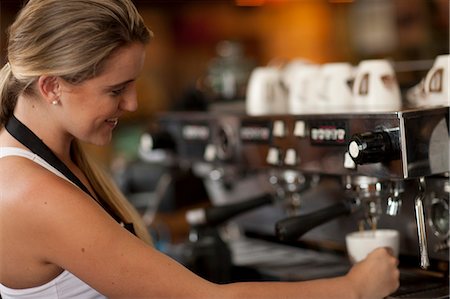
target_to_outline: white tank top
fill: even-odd
[[[0,293],[2,299],[62,299],[69,298],[92,299],[102,299],[107,298],[65,269],[62,273],[52,280],[40,286],[23,289],[15,289],[9,288],[0,284]],[[27,150],[11,147],[0,147],[0,158],[8,156],[19,156],[27,158],[39,164],[50,171],[67,180],[65,176],[51,165],[37,155]]]

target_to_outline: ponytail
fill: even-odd
[[[13,112],[17,99],[17,95],[14,91],[13,83],[14,79],[10,65],[8,61],[3,67],[0,71],[0,105],[1,103],[0,110],[0,127],[5,126],[6,122],[11,116]]]
[[[151,245],[152,241],[146,226],[141,217],[129,201],[125,197],[116,185],[105,169],[104,169],[90,157],[85,152],[81,143],[75,140],[72,145],[72,154],[74,159],[77,164],[83,171],[89,180],[96,194],[101,198],[106,199],[109,205],[117,215],[119,215],[122,220],[129,223],[133,223],[134,229],[137,236],[146,243]]]

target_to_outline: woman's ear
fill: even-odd
[[[39,77],[37,86],[40,95],[47,103],[55,105],[55,104],[59,103],[61,91],[59,82],[58,78],[54,76],[49,76],[43,75]]]

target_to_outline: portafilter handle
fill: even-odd
[[[275,197],[271,194],[266,194],[261,196],[240,202],[224,205],[219,206],[215,206],[204,208],[194,209],[187,212],[186,217],[188,223],[192,226],[216,226],[221,224],[235,216],[253,209],[273,202]]]
[[[291,217],[278,221],[275,226],[275,232],[278,239],[282,241],[295,241],[312,229],[335,218],[352,213],[355,209],[355,203],[348,201],[344,201],[336,204],[305,215],[299,215]]]

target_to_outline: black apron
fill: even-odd
[[[39,156],[56,169],[62,173],[65,177],[76,185],[93,199],[118,222],[122,224],[127,230],[134,234],[135,234],[133,223],[123,223],[119,215],[117,215],[108,203],[99,197],[98,200],[91,194],[87,188],[71,170],[56,156],[46,144],[27,127],[22,123],[13,115],[8,121],[5,128],[14,138],[35,154]]]

